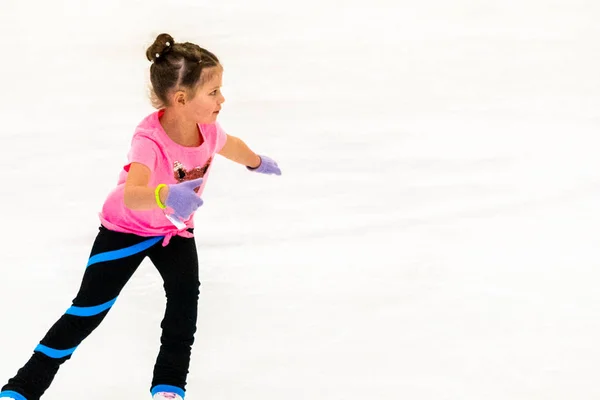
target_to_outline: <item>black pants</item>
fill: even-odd
[[[162,331],[161,344],[154,370],[151,391],[173,391],[184,397],[191,352],[196,326],[199,291],[198,263],[197,252],[194,239],[175,236],[166,247],[162,246],[162,237],[144,237],[111,231],[101,226],[93,247],[80,289],[70,308],[51,328],[35,349],[31,358],[2,389],[0,397],[6,393],[19,400],[38,400],[50,385],[62,364],[69,359],[77,347],[103,320],[116,300],[119,294],[145,257],[148,256],[163,278],[167,301],[165,314],[161,324]]]

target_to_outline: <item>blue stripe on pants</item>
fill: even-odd
[[[33,350],[39,352],[40,352],[48,356],[48,357],[56,359],[65,357],[70,355],[73,354],[77,347],[72,348],[70,349],[62,350],[58,350],[50,348],[41,344],[40,344]]]
[[[8,397],[12,398],[16,400],[27,400],[25,397],[18,393],[13,391],[4,391],[0,392],[0,398]]]
[[[86,268],[94,264],[102,262],[110,261],[118,259],[127,257],[138,253],[148,249],[160,241],[164,237],[156,237],[147,240],[132,246],[126,248],[108,252],[96,254],[90,258],[86,267]]]
[[[101,305],[96,306],[86,307],[71,306],[64,314],[84,317],[88,317],[96,315],[112,307],[112,306],[116,302],[117,298],[115,298]]]

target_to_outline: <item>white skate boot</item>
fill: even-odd
[[[175,393],[171,392],[158,392],[153,396],[153,400],[183,400],[182,397]],[[2,400],[2,398],[0,398],[0,400]]]

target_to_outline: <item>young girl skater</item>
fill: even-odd
[[[0,399],[38,400],[49,387],[62,363],[69,359],[79,345],[104,319],[123,288],[145,257],[149,257],[163,278],[167,301],[162,327],[161,344],[156,361],[150,390],[154,400],[182,400],[184,396],[192,346],[196,329],[197,305],[199,294],[198,261],[193,232],[193,214],[203,203],[201,197],[216,153],[259,173],[281,175],[280,168],[271,158],[254,154],[242,140],[226,134],[216,121],[225,99],[220,91],[223,69],[216,55],[192,43],[176,43],[169,34],[160,34],[145,54],[152,63],[150,70],[154,105],[158,110],[141,121],[132,138],[127,164],[121,172],[117,186],[107,197],[100,214],[101,226],[92,248],[80,289],[72,305],[50,329],[34,350],[30,359],[2,389]]]

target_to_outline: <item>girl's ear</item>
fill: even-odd
[[[177,91],[174,95],[174,104],[177,105],[181,105],[181,106],[186,104],[187,98],[186,93],[183,91]]]

